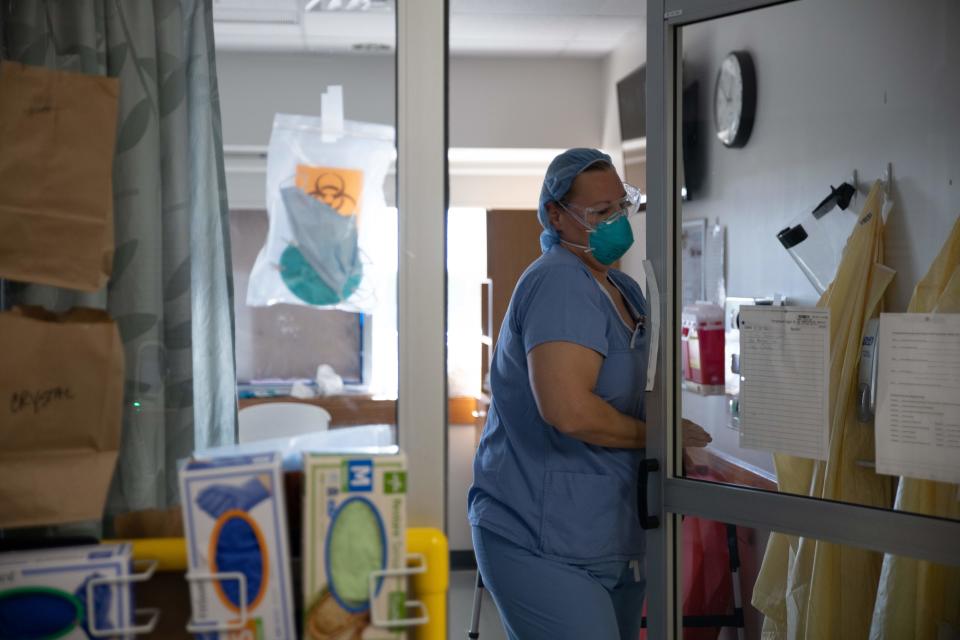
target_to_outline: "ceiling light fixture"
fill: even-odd
[[[260,0],[213,0],[213,13],[214,21],[218,23],[230,22],[235,23],[262,23],[299,24],[301,17],[301,0],[274,0],[267,2]]]
[[[318,8],[322,11],[332,11],[352,12],[367,11],[371,9],[375,3],[373,0],[308,0],[304,10],[306,12],[311,12]],[[381,1],[378,4],[384,5],[386,3]]]

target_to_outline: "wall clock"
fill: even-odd
[[[725,57],[718,72],[714,92],[714,118],[717,138],[727,147],[743,147],[748,140],[753,126],[757,97],[756,76],[752,58],[747,52],[735,51]]]

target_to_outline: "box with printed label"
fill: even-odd
[[[133,622],[132,593],[129,582],[93,582],[99,578],[127,578],[131,571],[131,550],[128,544],[98,545],[0,553],[0,638],[58,638],[62,640],[86,640],[99,631],[99,637],[133,637],[108,633],[113,629],[129,628]],[[92,608],[87,604],[92,597]]]
[[[187,549],[193,624],[203,639],[223,638],[253,640],[292,640],[296,637],[290,573],[290,558],[280,454],[270,453],[259,455],[190,460],[180,472],[181,493]]]
[[[308,640],[365,640],[406,638],[402,629],[374,626],[374,620],[385,622],[403,619],[406,614],[406,578],[375,577],[371,583],[371,572],[405,568],[406,559],[406,463],[403,455],[342,455],[306,454],[304,459],[305,489],[303,542],[304,638]]]

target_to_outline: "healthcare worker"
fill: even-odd
[[[492,402],[474,463],[474,481],[468,498],[474,548],[484,585],[493,596],[510,639],[635,639],[639,636],[645,588],[643,568],[645,542],[637,514],[638,468],[647,434],[643,404],[648,352],[646,304],[638,283],[612,266],[634,242],[627,216],[638,208],[639,191],[621,181],[608,156],[597,150],[576,148],[558,155],[548,167],[539,201],[542,256],[529,266],[516,286],[499,335],[491,371]],[[711,437],[696,425],[684,421],[684,446],[706,446]]]

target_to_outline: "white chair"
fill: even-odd
[[[331,420],[331,415],[326,409],[312,404],[297,402],[267,402],[242,408],[239,412],[239,425],[238,442],[242,443],[267,439],[299,436],[306,434],[327,431]]]

